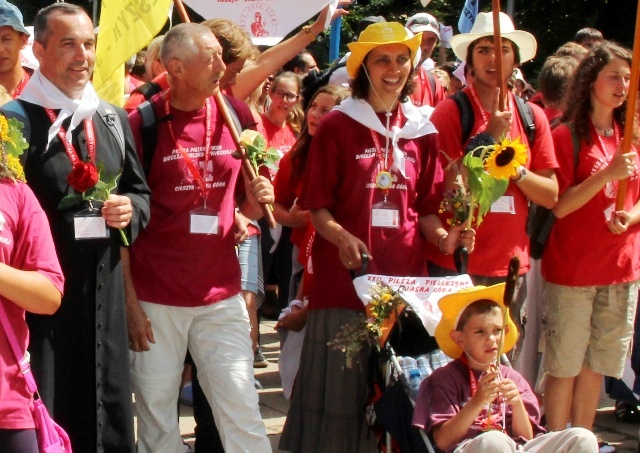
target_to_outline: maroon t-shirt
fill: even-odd
[[[399,139],[399,147],[405,153],[406,178],[392,168],[391,172],[395,180],[386,200],[399,210],[399,228],[372,227],[372,206],[383,201],[381,190],[376,187],[375,179],[380,169],[380,163],[370,129],[340,111],[334,110],[325,116],[313,139],[303,181],[301,206],[308,209],[326,208],[340,225],[366,244],[373,258],[369,263],[366,273],[401,276],[426,276],[425,255],[425,240],[419,229],[418,218],[430,214],[437,214],[443,190],[443,171],[437,155],[438,143],[437,134],[430,134],[410,140]],[[364,305],[356,295],[349,272],[338,259],[338,248],[316,233],[312,251],[314,281],[309,300],[309,309],[330,308],[346,308],[364,311]],[[385,140],[380,134],[377,140],[384,146]],[[390,120],[395,125],[397,109]]]
[[[232,155],[236,149],[230,133],[224,122],[213,97],[211,97],[212,121],[212,135],[210,156],[205,169],[205,155],[204,151],[206,108],[191,113],[170,108],[171,120],[158,123],[157,143],[148,180],[152,192],[150,222],[131,247],[131,269],[136,291],[141,300],[165,305],[189,307],[206,305],[220,301],[240,292],[240,269],[234,247],[234,223],[235,195],[244,194],[244,185],[240,171],[241,162]],[[190,212],[203,206],[200,189],[176,145],[176,140],[181,144],[203,175],[208,188],[207,207],[217,211],[219,222],[219,234],[190,234]],[[142,153],[140,131],[141,119],[137,109],[129,117],[140,157]],[[164,116],[166,105],[162,94],[152,97],[156,119]]]

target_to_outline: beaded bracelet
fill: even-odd
[[[310,40],[315,40],[317,37],[317,35],[313,33],[313,32],[310,25],[306,25],[302,27],[302,30],[312,39]]]

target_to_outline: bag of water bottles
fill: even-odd
[[[421,382],[425,379],[435,370],[447,364],[453,360],[446,355],[439,348],[430,353],[421,355],[415,358],[410,356],[398,357],[398,361],[402,369],[402,372],[408,384],[411,396],[415,401]]]

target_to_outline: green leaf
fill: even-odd
[[[10,118],[8,121],[9,130],[8,128],[8,141],[4,143],[5,147],[7,153],[16,157],[18,157],[28,148],[28,144],[22,132],[24,124],[14,118]]]
[[[266,141],[262,134],[258,134],[255,138],[253,144],[258,150],[264,150],[266,147]]]
[[[63,198],[60,202],[58,206],[58,209],[62,210],[67,209],[71,207],[81,203],[83,199],[81,194],[70,194]]]

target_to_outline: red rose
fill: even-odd
[[[93,188],[97,183],[99,179],[99,173],[95,165],[91,162],[80,162],[73,166],[71,173],[67,176],[67,181],[72,188],[79,193],[83,193],[87,190]]]

